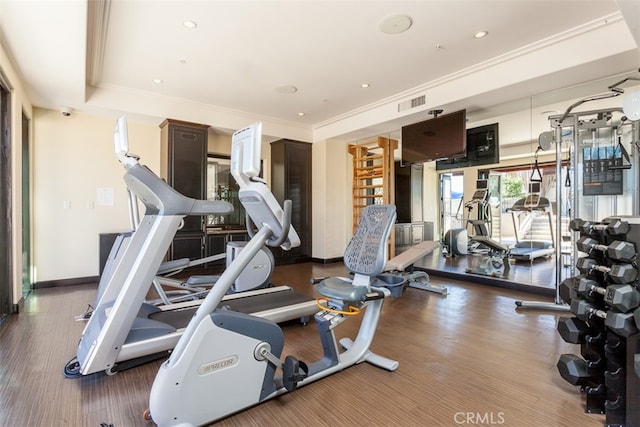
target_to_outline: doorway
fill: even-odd
[[[0,324],[1,326],[11,313],[12,294],[12,261],[11,250],[12,246],[11,219],[12,218],[11,193],[12,184],[11,179],[11,154],[10,131],[10,94],[6,87],[0,82],[0,184],[0,211],[2,218],[0,229],[0,270]]]
[[[463,173],[442,173],[440,176],[440,228],[441,240],[443,240],[446,231],[456,228],[464,228],[464,217],[463,200],[464,178]]]

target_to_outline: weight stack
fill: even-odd
[[[605,374],[606,380],[611,386],[607,385],[608,395],[605,412],[607,425],[632,426],[640,426],[640,372],[636,371],[634,363],[640,353],[640,332],[627,337],[617,337],[620,341],[620,348],[607,348],[607,370]],[[630,229],[625,240],[634,244],[636,251],[640,251],[640,216],[614,216],[606,218],[603,222],[619,220],[629,223]],[[634,311],[636,325],[640,327],[640,308]],[[617,335],[609,331],[607,341],[615,342],[616,337],[609,337],[609,335]],[[636,280],[633,284],[636,290],[640,291],[640,281]],[[634,262],[637,268],[638,258]]]
[[[579,385],[586,394],[585,413],[605,413],[607,426],[633,427],[640,426],[640,337],[640,308],[628,310],[627,306],[616,305],[609,300],[605,305],[605,298],[596,292],[577,295],[577,280],[587,275],[598,283],[598,287],[607,289],[611,285],[628,284],[640,292],[640,274],[628,282],[626,275],[616,277],[613,271],[604,272],[595,270],[586,272],[565,284],[567,297],[574,299],[587,301],[592,308],[607,312],[607,322],[594,313],[578,316],[589,324],[589,333],[580,344],[582,357],[574,355],[562,355],[558,363],[558,368],[564,379],[575,385]],[[599,223],[590,223],[597,226],[580,230],[581,237],[587,236],[597,241],[599,245],[610,246],[615,240],[634,243],[636,254],[640,249],[640,217],[626,216],[607,217]],[[588,256],[597,261],[598,266],[613,267],[617,264],[626,264],[622,267],[638,270],[638,258],[622,261],[606,251],[590,248]],[[630,313],[633,313],[633,321],[638,329],[628,328],[629,323],[624,323],[625,328],[619,328],[617,324],[608,321],[619,318],[617,314],[625,314],[625,320],[629,319]],[[613,233],[619,228],[606,226],[617,221],[623,221],[627,230],[623,233]],[[625,277],[624,281],[619,281],[619,277]],[[567,334],[565,323],[564,339]],[[616,313],[616,317],[609,316]]]

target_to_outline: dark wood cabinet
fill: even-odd
[[[207,234],[207,256],[211,256],[222,253],[226,251],[227,235],[225,234]],[[224,261],[221,262],[224,263]]]
[[[399,162],[395,162],[395,200],[397,220],[398,223],[411,223],[411,165],[403,165]],[[398,234],[396,231],[396,238],[398,238]]]
[[[296,141],[283,139],[271,143],[271,190],[280,204],[288,199],[292,201],[292,215],[291,222],[300,237],[301,245],[288,251],[284,251],[279,248],[273,248],[273,253],[277,263],[288,263],[306,261],[311,258],[312,238],[311,228],[312,224],[311,194],[312,172],[312,144]]]
[[[188,197],[199,199],[206,199],[206,173],[208,125],[197,124],[168,119],[160,125],[161,131],[161,175],[175,190]],[[187,258],[196,259],[205,255],[205,216],[189,216],[184,218],[184,226],[177,232],[168,254],[169,259]]]
[[[395,162],[394,168],[395,176],[395,181],[394,198],[397,211],[397,223],[402,223],[423,222],[423,211],[422,207],[423,199],[423,169],[422,165],[403,165],[399,162]]]
[[[395,174],[395,201],[397,216],[395,228],[395,244],[396,248],[406,248],[419,243],[425,240],[433,240],[433,222],[423,222],[423,166],[414,164],[408,165],[403,165],[399,162],[395,162],[394,168]]]
[[[179,232],[175,236],[170,249],[172,257],[171,259],[175,259],[188,258],[192,260],[203,258],[205,249],[204,236],[202,233],[189,233]]]

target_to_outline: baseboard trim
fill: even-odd
[[[317,258],[311,258],[311,262],[325,264],[329,264],[334,263],[343,262],[343,258],[342,257],[338,257],[336,258],[323,259]]]
[[[76,278],[62,279],[43,281],[37,282],[33,284],[33,289],[38,289],[54,287],[61,286],[69,286],[96,283],[99,281],[99,276],[88,276],[86,277],[80,277]]]
[[[24,304],[25,298],[23,297],[21,297],[19,301],[17,303],[13,304],[13,313],[11,314],[19,314],[22,310],[24,308]]]
[[[555,297],[555,289],[536,286],[514,282],[496,277],[456,272],[419,267],[415,267],[415,270],[424,271],[430,275],[436,277],[445,278],[474,283],[523,292],[544,297],[552,298]]]
[[[0,331],[7,325],[9,320],[11,316],[10,314],[7,314],[3,316],[0,316]]]

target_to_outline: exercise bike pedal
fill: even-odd
[[[282,369],[283,371],[283,385],[288,392],[294,391],[297,387],[297,383],[305,379],[308,375],[308,366],[303,362],[299,360],[292,356],[286,356]]]

